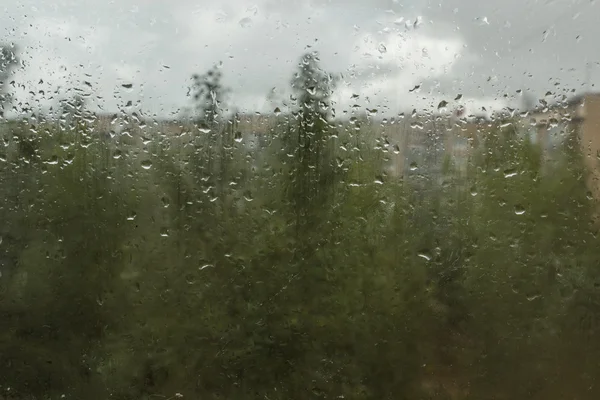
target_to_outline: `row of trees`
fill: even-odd
[[[190,93],[198,108],[197,126],[178,138],[148,131],[140,143],[125,135],[108,141],[82,107],[70,108],[70,117],[36,123],[9,121],[0,165],[2,230],[0,297],[0,391],[5,396],[44,398],[202,398],[285,399],[289,398],[418,399],[597,398],[599,340],[598,241],[596,228],[590,222],[595,206],[587,194],[583,165],[576,136],[570,134],[550,165],[542,163],[541,150],[510,128],[491,127],[472,156],[465,175],[458,175],[449,159],[443,172],[446,185],[412,184],[384,176],[385,153],[374,148],[365,126],[333,124],[331,95],[336,80],[320,68],[317,54],[304,55],[292,80],[296,108],[276,117],[260,149],[249,151],[237,138],[236,118],[222,116],[224,96],[218,68],[196,77]]]

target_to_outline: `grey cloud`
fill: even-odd
[[[176,112],[187,104],[185,95],[190,75],[207,69],[221,60],[225,83],[232,88],[231,100],[241,107],[252,108],[265,107],[264,99],[272,87],[278,87],[283,97],[297,61],[304,50],[319,50],[325,68],[333,72],[356,76],[347,82],[358,91],[369,85],[385,88],[371,91],[379,103],[389,102],[389,108],[411,108],[422,103],[421,97],[454,98],[458,92],[469,98],[503,99],[506,93],[511,101],[518,101],[516,89],[526,89],[540,96],[549,90],[562,93],[573,89],[582,90],[586,75],[586,64],[591,63],[590,84],[600,79],[600,71],[594,62],[600,61],[595,41],[600,29],[594,18],[599,6],[593,2],[558,0],[547,2],[451,0],[402,2],[390,0],[363,1],[355,0],[316,0],[301,2],[278,0],[260,0],[255,3],[238,0],[220,2],[194,1],[163,2],[126,0],[117,2],[63,1],[53,4],[39,0],[26,0],[7,5],[0,19],[0,41],[15,41],[23,47],[29,71],[21,71],[19,76],[24,87],[35,86],[42,77],[51,86],[81,85],[82,80],[91,81],[97,105],[112,110],[132,99],[150,113],[165,114]],[[401,71],[397,59],[378,59],[376,43],[400,36],[437,43],[446,40],[458,40],[463,44],[456,59],[445,72],[420,71],[422,87],[420,98],[400,92],[413,78]],[[400,18],[413,22],[418,15],[423,22],[416,30],[393,23]],[[123,79],[135,80],[133,92],[121,93],[118,88]],[[371,59],[362,56],[365,35],[372,39]],[[17,95],[27,101],[29,90],[23,90]],[[52,34],[44,23],[59,30]],[[62,36],[60,24],[69,28]]]
[[[461,91],[481,95],[491,90],[500,95],[504,92],[514,93],[516,89],[527,89],[541,95],[549,90],[556,90],[553,80],[559,82],[558,90],[563,91],[582,88],[587,61],[597,61],[599,56],[594,42],[600,31],[595,16],[599,11],[597,3],[586,1],[573,1],[525,2],[518,0],[510,0],[499,2],[477,2],[453,0],[442,3],[442,7],[428,7],[429,14],[434,21],[443,21],[435,26],[447,32],[459,31],[466,40],[469,50],[475,58],[476,62],[458,63],[455,67],[455,76],[449,77],[444,84],[453,91]],[[498,84],[495,88],[486,83],[490,76],[497,77]],[[597,83],[600,75],[596,74],[590,78]],[[488,24],[481,23],[481,17],[487,17]]]

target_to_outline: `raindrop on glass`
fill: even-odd
[[[252,19],[248,17],[246,17],[239,20],[239,25],[243,28],[248,28],[252,26]]]
[[[147,159],[148,160],[143,160],[141,163],[142,168],[146,169],[147,170],[151,168],[152,166],[152,161]]]

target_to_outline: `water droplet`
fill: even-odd
[[[135,219],[137,215],[135,212],[131,212],[127,217],[127,220],[130,221],[136,220]]]
[[[382,54],[386,53],[387,51],[387,50],[386,46],[382,43],[380,43],[378,47],[378,51]]]
[[[146,169],[147,170],[151,168],[152,166],[152,161],[148,159],[147,160],[143,160],[141,163],[142,168]]]
[[[113,158],[115,159],[119,159],[122,157],[122,153],[121,150],[118,149],[113,152]]]
[[[163,237],[168,237],[169,235],[169,230],[166,228],[161,228],[160,232],[160,236]]]
[[[208,268],[212,268],[215,266],[211,264],[204,264],[206,265],[201,265],[203,266],[199,267],[199,270],[204,270]]]
[[[161,199],[161,201],[163,205],[164,208],[168,208],[170,204],[169,198],[165,196],[164,195]]]
[[[489,25],[489,22],[487,17],[485,16],[481,17],[479,17],[475,19],[478,24],[482,26],[485,25]]]
[[[222,23],[225,22],[228,16],[224,11],[221,10],[216,13],[216,20],[218,23]]]
[[[513,177],[517,175],[517,171],[514,169],[508,169],[504,171],[504,176],[505,178],[509,178]]]
[[[470,190],[470,195],[474,197],[478,195],[478,192],[476,186],[472,186]]]
[[[252,194],[249,190],[245,192],[243,196],[246,201],[248,202],[252,202],[254,199]]]
[[[413,28],[418,28],[421,24],[422,26],[422,18],[421,16],[417,16],[417,17],[414,22],[413,24]]]
[[[426,260],[426,261],[430,261],[431,260],[431,256],[429,252],[427,251],[422,251],[418,252],[417,256]]]
[[[193,275],[191,274],[186,274],[185,277],[186,283],[190,285],[192,285],[196,283],[196,281]]]
[[[417,170],[418,168],[418,166],[416,162],[411,162],[410,166],[410,170],[413,171]]]
[[[526,211],[524,207],[520,205],[516,205],[514,209],[515,214],[517,215],[521,215],[525,214],[525,210]]]
[[[248,28],[252,26],[252,19],[248,17],[246,17],[239,20],[239,25],[243,28]]]
[[[281,113],[281,111],[279,107],[276,107],[274,110],[274,112],[275,116],[279,116]]]

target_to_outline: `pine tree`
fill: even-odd
[[[9,91],[7,86],[14,69],[18,65],[19,61],[17,54],[16,47],[13,45],[0,45],[0,117],[2,117],[12,101],[12,95]]]
[[[296,120],[296,126],[291,129],[286,140],[287,153],[293,155],[293,163],[290,173],[290,182],[288,193],[295,213],[297,230],[314,225],[317,219],[313,214],[318,205],[319,210],[326,204],[334,182],[333,155],[331,140],[332,129],[329,122],[332,111],[331,95],[335,85],[332,75],[326,72],[320,67],[318,54],[314,52],[303,55],[298,65],[298,69],[292,80],[292,88],[295,93],[297,108],[292,114]]]
[[[192,74],[192,84],[187,94],[192,97],[197,114],[196,122],[202,127],[210,129],[214,129],[218,122],[227,91],[221,82],[222,74],[216,65],[202,75],[196,74]]]
[[[188,94],[192,96],[197,115],[196,123],[203,133],[208,133],[205,137],[201,138],[198,147],[202,149],[200,157],[206,161],[196,160],[196,165],[200,166],[198,170],[205,178],[205,189],[211,186],[215,188],[215,195],[220,199],[219,203],[222,210],[231,157],[232,136],[230,131],[221,122],[222,113],[228,89],[222,84],[222,74],[217,65],[215,65],[203,75],[194,74],[191,78],[193,82]]]

